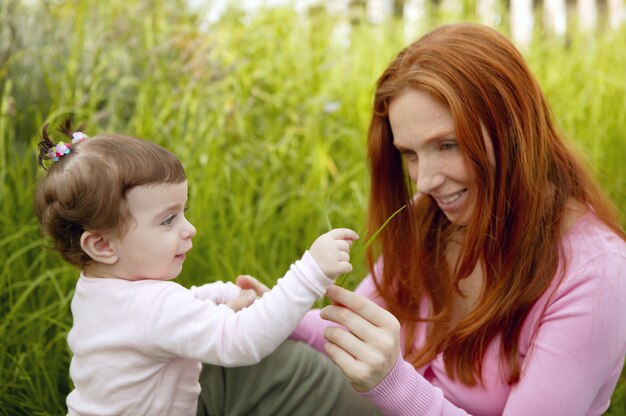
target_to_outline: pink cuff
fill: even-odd
[[[361,394],[369,400],[386,415],[426,415],[439,414],[443,399],[443,394],[440,389],[434,387],[416,371],[414,367],[399,355],[395,365],[391,371],[380,383],[370,390]]]

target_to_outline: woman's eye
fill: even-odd
[[[456,149],[458,146],[456,142],[445,142],[440,145],[440,150],[449,150]]]
[[[175,214],[169,216],[160,224],[163,225],[172,225],[173,222],[176,216],[177,215],[173,215]]]
[[[402,152],[402,156],[408,161],[416,161],[417,159],[417,154],[413,151],[412,151],[407,150]]]

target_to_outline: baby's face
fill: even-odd
[[[120,278],[131,280],[149,279],[168,280],[176,278],[181,272],[186,253],[192,248],[192,237],[196,234],[196,229],[185,217],[184,211],[187,200],[187,181],[180,183],[170,183],[135,187],[128,192],[127,197],[128,206],[132,217],[128,224],[127,232],[122,236],[114,240],[118,255],[118,261],[115,266]]]

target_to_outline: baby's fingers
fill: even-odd
[[[352,264],[346,261],[343,261],[339,263],[338,262],[339,274],[346,274],[352,272],[353,269]]]
[[[351,229],[343,228],[338,228],[330,231],[326,234],[334,239],[339,240],[345,240],[349,242],[355,241],[359,239],[359,235]]]
[[[251,289],[255,292],[258,297],[271,290],[269,288],[255,278],[251,276],[247,275],[239,275],[236,280],[236,284],[243,289]]]
[[[347,251],[338,251],[337,256],[337,260],[340,262],[350,262],[350,256]]]
[[[255,301],[256,297],[254,291],[250,289],[245,289],[241,291],[239,296],[224,304],[229,307],[236,312],[244,308],[245,307],[249,306]]]

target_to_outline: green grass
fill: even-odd
[[[374,83],[381,71],[405,43],[399,23],[381,26],[355,25],[351,48],[343,48],[331,42],[332,20],[318,12],[306,23],[288,10],[278,10],[249,19],[231,13],[218,25],[201,31],[198,18],[186,12],[179,2],[84,1],[52,2],[30,6],[11,0],[0,5],[0,312],[0,415],[64,414],[64,400],[71,386],[68,374],[69,354],[65,338],[71,324],[69,305],[77,273],[44,247],[32,207],[32,190],[38,174],[34,153],[38,131],[46,120],[57,124],[68,111],[88,124],[87,133],[110,131],[129,133],[155,141],[173,150],[185,162],[190,184],[190,218],[199,231],[179,282],[187,285],[232,278],[241,273],[252,274],[271,285],[329,225],[363,230],[368,190],[368,172],[365,163],[365,137]],[[581,150],[620,209],[622,224],[626,224],[626,171],[622,160],[626,152],[626,81],[622,73],[626,65],[626,33],[604,32],[592,38],[574,37],[565,41],[552,41],[539,36],[526,55],[550,101],[559,125]],[[617,388],[609,414],[626,414],[625,381]],[[361,261],[344,284],[352,288],[366,272]],[[354,247],[353,258],[362,259],[361,244]]]

